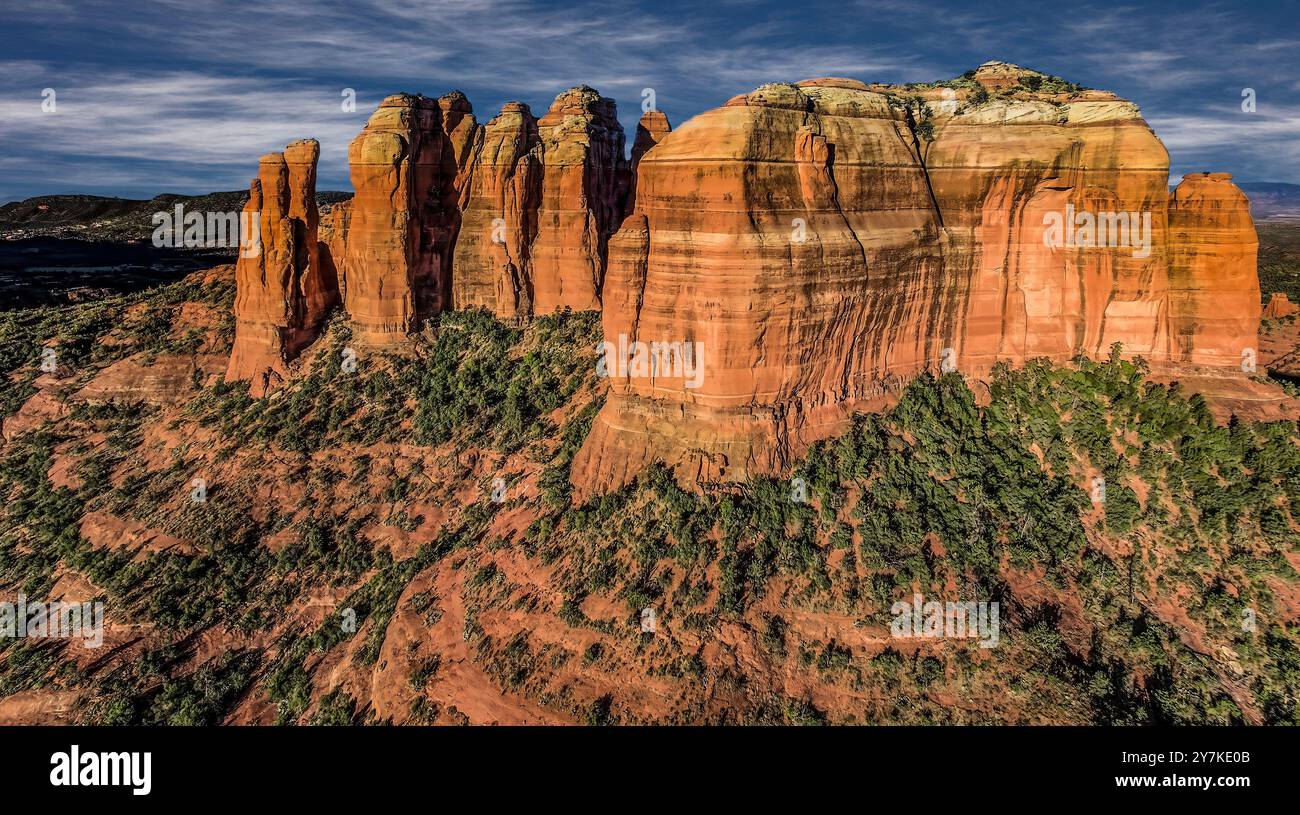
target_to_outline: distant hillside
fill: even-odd
[[[149,239],[154,230],[152,216],[158,211],[172,211],[178,203],[188,210],[224,212],[239,211],[247,200],[247,191],[232,191],[193,196],[162,194],[150,200],[142,200],[86,195],[60,195],[40,196],[0,206],[0,239],[9,240],[37,237],[78,238],[97,241],[131,241]],[[352,193],[324,191],[317,194],[318,204],[325,205],[351,198]]]
[[[1276,182],[1246,182],[1237,184],[1250,197],[1252,213],[1256,220],[1269,220],[1283,218],[1300,218],[1300,185]]]

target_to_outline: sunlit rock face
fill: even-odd
[[[537,234],[531,250],[534,313],[547,314],[566,309],[585,310],[600,308],[600,294],[604,278],[607,241],[622,222],[624,204],[621,187],[626,159],[624,133],[617,119],[614,101],[584,85],[562,92],[537,124],[541,148],[542,182],[537,221]]]
[[[691,120],[666,136],[640,161],[634,211],[610,243],[603,315],[612,392],[573,468],[579,491],[599,491],[624,482],[652,460],[667,461],[684,480],[726,480],[779,472],[812,441],[841,430],[847,417],[924,369],[984,377],[996,363],[1106,355],[1114,343],[1159,365],[1195,365],[1239,374],[1242,348],[1253,347],[1259,314],[1253,230],[1244,197],[1221,175],[1191,178],[1170,198],[1167,151],[1130,102],[1003,63],[990,63],[948,87],[905,88],[829,79],[765,86]],[[704,350],[697,383],[687,384],[689,372],[619,360],[640,341],[672,343]]]
[[[257,226],[257,246],[242,246],[236,266],[235,337],[226,379],[230,381],[249,381],[252,394],[261,395],[278,386],[287,377],[287,364],[315,339],[327,315],[338,304],[338,286],[332,268],[322,268],[318,238],[319,218],[315,196],[315,185],[319,146],[313,139],[291,143],[283,152],[262,156],[243,214],[245,224]]]
[[[453,305],[458,309],[482,307],[505,319],[529,316],[532,312],[531,247],[537,233],[537,218],[541,195],[542,171],[537,149],[539,142],[536,119],[527,105],[513,101],[475,134],[471,150],[465,206],[453,264]]]
[[[477,123],[463,94],[386,98],[348,149],[355,198],[319,216],[314,206],[315,142],[264,157],[249,206],[258,215],[266,246],[262,257],[239,261],[238,334],[229,372],[263,392],[288,375],[288,362],[317,335],[332,306],[342,300],[358,342],[393,346],[442,309],[483,308],[510,322],[567,310],[601,309],[606,343],[601,364],[611,390],[571,471],[580,495],[619,486],[653,461],[666,461],[685,482],[727,481],[783,472],[811,443],[841,431],[854,411],[877,409],[910,378],[926,370],[983,378],[999,363],[1103,357],[1115,346],[1158,367],[1207,373],[1221,382],[1248,375],[1260,317],[1255,234],[1245,197],[1226,174],[1192,174],[1170,195],[1167,151],[1131,102],[1007,63],[988,63],[954,81],[902,87],[831,78],[762,86],[673,129],[657,110],[642,115],[629,161],[613,101],[584,85],[562,92],[540,119],[523,103],[511,102],[486,124]]]
[[[639,163],[635,210],[611,241],[602,320],[609,343],[678,343],[697,354],[695,374],[666,365],[649,375],[618,359],[608,359],[612,391],[574,468],[578,483],[617,484],[654,459],[668,460],[687,478],[710,480],[776,470],[792,452],[832,430],[854,405],[880,395],[908,376],[937,363],[962,311],[942,261],[939,220],[914,138],[902,112],[884,95],[851,80],[819,80],[793,85],[768,85],[696,117],[665,136]]]
[[[456,92],[438,100],[404,94],[386,97],[349,148],[349,165],[355,194],[347,215],[347,237],[343,244],[341,272],[344,301],[356,335],[365,342],[382,346],[399,342],[424,319],[450,307],[452,254],[460,223],[460,199],[470,147],[477,127],[466,97]]]
[[[1040,355],[1064,360],[1078,353],[1103,355],[1112,343],[1121,342],[1128,353],[1159,357],[1168,352],[1168,277],[1165,247],[1168,164],[1167,152],[1131,103],[1116,99],[1090,99],[1067,103],[1003,98],[937,121],[935,139],[926,152],[926,166],[949,240],[944,254],[958,280],[969,285],[963,330],[954,347],[960,368],[974,373],[985,372],[999,359],[1017,363]]]
[[[1258,242],[1246,195],[1232,183],[1230,173],[1200,173],[1186,175],[1173,193],[1169,206],[1170,254],[1170,292],[1174,362],[1213,366],[1251,366],[1258,339],[1261,294],[1257,271]],[[1280,303],[1274,311],[1284,311]]]
[[[560,311],[598,309],[605,270],[607,240],[621,222],[626,199],[627,163],[624,154],[624,133],[616,117],[614,102],[583,85],[560,94],[542,119],[536,119],[526,105],[509,102],[496,117],[476,133],[469,162],[467,194],[454,267],[453,298],[457,308],[484,307],[504,318],[521,318]]]
[[[671,131],[671,125],[665,113],[657,110],[650,110],[643,113],[638,123],[631,153],[631,159],[624,194],[626,207],[630,209],[635,200],[636,176],[641,159]]]

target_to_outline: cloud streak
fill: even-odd
[[[1268,3],[1243,8],[1214,3],[1074,4],[1068,16],[1042,14],[1042,3],[916,3],[893,0],[695,3],[610,0],[558,4],[523,0],[370,0],[277,4],[231,0],[155,0],[147,13],[129,13],[117,2],[7,2],[0,16],[9,36],[0,72],[0,155],[16,159],[0,194],[10,198],[73,188],[135,195],[241,187],[254,170],[257,155],[309,135],[322,141],[321,185],[347,189],[345,148],[379,98],[399,90],[436,95],[454,88],[466,91],[483,121],[508,100],[519,99],[542,111],[566,87],[585,82],[618,99],[624,127],[634,127],[643,88],[655,88],[659,105],[676,123],[764,82],[841,74],[870,81],[919,81],[953,76],[988,59],[1007,59],[1115,91],[1137,102],[1171,150],[1175,166],[1203,165],[1251,178],[1300,181],[1295,152],[1300,85],[1293,74],[1300,41],[1278,28]],[[1242,87],[1257,88],[1261,109],[1250,122],[1233,110]],[[348,115],[339,109],[340,91],[349,86],[358,92],[358,110]],[[58,91],[57,113],[41,113],[39,92],[49,86]]]

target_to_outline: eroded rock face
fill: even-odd
[[[469,181],[453,267],[453,298],[456,309],[482,307],[492,311],[504,319],[528,316],[532,313],[531,247],[537,233],[538,210],[541,200],[542,167],[537,149],[540,142],[536,122],[527,104],[512,102],[475,134],[471,151]]]
[[[526,104],[510,103],[474,137],[468,173],[463,221],[454,264],[453,286],[456,308],[483,307],[504,318],[519,318],[565,310],[599,309],[608,239],[622,221],[627,173],[623,132],[613,102],[585,85],[560,94],[544,117],[535,119]]]
[[[606,339],[618,349],[636,343],[676,343],[698,355],[691,366],[666,364],[650,376],[616,350],[607,356],[612,392],[574,466],[575,482],[618,483],[654,459],[664,458],[688,479],[716,480],[778,469],[789,454],[838,425],[852,405],[880,396],[897,380],[936,363],[949,333],[956,329],[960,303],[945,294],[948,288],[939,247],[939,219],[905,115],[884,96],[850,80],[823,80],[795,85],[769,85],[692,119],[666,137],[640,161],[635,211],[611,241],[603,317]]]
[[[322,270],[318,241],[318,213],[315,198],[315,183],[319,146],[315,140],[302,140],[289,145],[283,153],[271,153],[260,159],[258,178],[252,182],[244,214],[247,223],[258,223],[258,243],[251,251],[242,249],[236,265],[235,340],[226,376],[227,381],[249,381],[252,394],[261,395],[277,386],[287,375],[286,365],[315,339],[324,320],[338,301],[338,284],[330,269]]]
[[[851,411],[870,407],[923,369],[984,377],[996,363],[1108,355],[1112,344],[1163,366],[1197,366],[1240,377],[1242,348],[1252,347],[1259,314],[1254,235],[1244,197],[1223,176],[1190,177],[1170,200],[1167,153],[1132,103],[1003,63],[989,63],[962,82],[920,89],[874,86],[836,78],[766,86],[697,117],[663,138],[640,162],[635,209],[611,242],[603,315],[611,393],[572,469],[579,494],[619,485],[653,460],[664,460],[686,481],[728,480],[779,472],[812,441],[840,431]],[[639,348],[636,343],[674,344],[703,351],[696,378],[663,356],[665,346]]]
[[[545,116],[538,121],[543,176],[536,237],[531,250],[534,313],[543,315],[566,309],[581,310],[599,309],[608,238],[618,229],[624,215],[621,188],[625,158],[624,133],[618,121],[614,101],[604,97],[590,87],[582,86],[560,93]]]
[[[1260,291],[1257,269],[1258,242],[1246,195],[1232,183],[1230,173],[1199,173],[1186,175],[1171,196],[1169,208],[1170,251],[1170,297],[1173,346],[1171,350],[1172,362],[1200,365],[1255,368],[1260,314]]]
[[[339,292],[339,302],[346,302],[346,278],[341,272],[343,259],[346,253],[346,243],[351,211],[351,200],[330,204],[320,214],[318,233],[318,254],[323,274],[332,277],[336,282]]]
[[[660,111],[652,110],[644,113],[639,120],[632,149],[625,194],[625,208],[631,209],[635,201],[637,169],[643,156],[663,139],[672,129],[666,114]]]
[[[485,127],[477,124],[466,96],[455,91],[436,100],[402,93],[386,98],[348,149],[355,197],[329,209],[323,221],[304,189],[314,184],[315,155],[297,146],[265,158],[253,203],[269,230],[266,259],[240,265],[242,330],[231,365],[231,377],[264,381],[253,389],[260,394],[286,375],[285,363],[313,338],[326,312],[341,300],[350,315],[356,340],[377,346],[398,343],[425,319],[447,308],[485,307],[508,320],[559,311],[599,308],[608,239],[623,219],[628,174],[623,135],[613,102],[584,85],[562,93],[539,122],[525,104],[511,103]],[[292,220],[290,235],[281,236],[281,219]],[[292,281],[298,292],[292,297],[279,296]]]
[[[344,301],[359,340],[382,346],[399,342],[424,319],[450,306],[451,257],[460,221],[460,198],[468,152],[476,125],[463,94],[451,94],[438,100],[405,94],[386,97],[349,148],[349,162],[355,194],[348,212],[342,263]]]
[[[1088,99],[1062,103],[1040,94],[1022,94],[957,108],[950,116],[941,112],[934,118],[934,138],[925,149],[925,163],[948,240],[943,252],[965,311],[962,330],[954,340],[955,363],[964,373],[983,374],[1001,359],[1017,364],[1034,357],[1069,358],[1078,353],[1104,356],[1112,343],[1121,342],[1126,352],[1156,358],[1168,352],[1168,318],[1166,246],[1168,154],[1132,104],[1118,99]],[[1008,67],[1000,63],[991,66],[990,87],[1005,86]],[[1099,237],[1100,223],[1108,227],[1104,238]],[[1082,225],[1092,221],[1091,238]],[[1058,234],[1050,234],[1055,223],[1062,224]]]
[[[1244,350],[1253,348],[1259,315],[1254,232],[1244,197],[1224,174],[1192,175],[1170,196],[1167,152],[1130,101],[1005,63],[989,63],[957,81],[907,89],[834,78],[764,86],[671,130],[662,113],[644,115],[629,163],[612,101],[584,86],[563,92],[540,120],[518,102],[480,126],[463,95],[388,97],[348,151],[356,197],[318,217],[311,196],[315,154],[298,147],[265,158],[253,193],[267,242],[266,257],[240,265],[240,333],[230,372],[269,385],[314,333],[340,294],[361,342],[394,343],[442,309],[481,307],[512,321],[566,309],[602,308],[611,392],[572,468],[579,494],[620,484],[655,459],[668,462],[685,481],[729,480],[782,471],[809,443],[840,431],[852,411],[875,408],[918,372],[954,370],[978,379],[997,363],[1107,355],[1113,343],[1158,365],[1241,376]]]

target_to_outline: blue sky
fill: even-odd
[[[1173,180],[1191,171],[1229,171],[1242,181],[1300,181],[1300,6],[1294,2],[1146,2],[1131,5],[1005,0],[978,2],[691,0],[549,3],[518,0],[354,0],[285,2],[2,0],[0,18],[0,202],[41,194],[78,192],[146,198],[161,192],[193,193],[245,187],[260,155],[306,135],[322,141],[321,189],[347,189],[346,147],[380,98],[402,90],[436,96],[454,87],[466,93],[484,122],[508,100],[525,100],[540,115],[559,91],[584,82],[617,99],[625,129],[634,128],[644,87],[655,89],[658,105],[675,124],[764,82],[832,75],[895,82],[948,78],[991,58],[1019,63],[1133,99],[1171,151]],[[1241,112],[1242,89],[1256,90],[1257,111]],[[356,89],[356,112],[341,110],[342,89]],[[55,89],[55,111],[41,111],[44,89]]]

